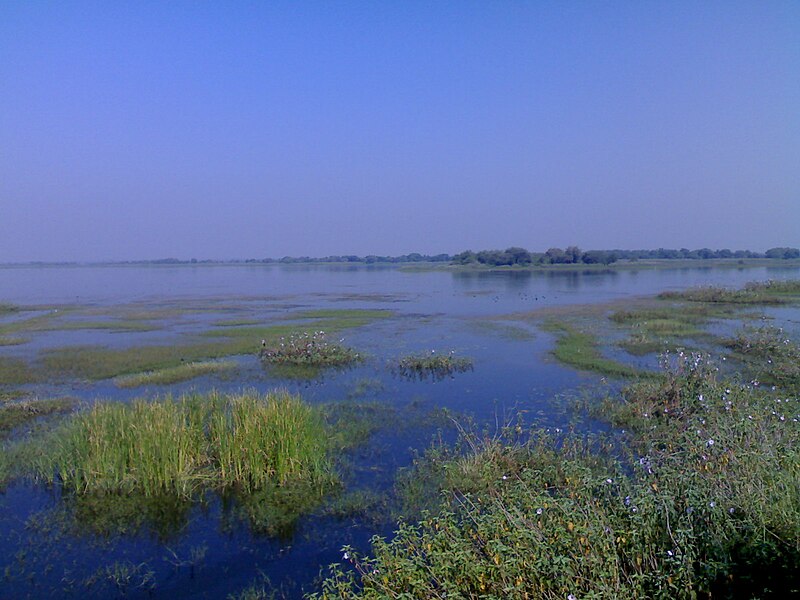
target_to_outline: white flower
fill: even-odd
[[[350,556],[349,552],[345,551],[343,554],[343,559],[346,560],[350,560]]]
[[[613,482],[614,481],[610,478],[608,478],[604,481],[608,484],[612,484]]]
[[[714,445],[715,443],[716,442],[712,439],[709,439],[706,444],[707,447],[710,447]]]
[[[567,600],[577,600],[577,598],[574,594],[570,594],[567,596]]]
[[[538,508],[536,511],[537,516],[538,515],[542,515],[543,514],[543,510],[542,508]]]
[[[713,501],[712,500],[709,504],[710,509],[711,508],[715,508],[716,507],[716,503]]]

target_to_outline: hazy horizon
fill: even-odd
[[[95,262],[167,258],[237,259],[291,256],[435,254],[519,246],[536,251],[576,244],[583,249],[727,248],[760,251],[777,246],[800,247],[800,4],[793,2],[549,3],[352,3],[285,2],[220,4],[174,3],[135,4],[6,2],[0,5],[0,263],[40,261]]]

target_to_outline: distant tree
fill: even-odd
[[[800,252],[797,248],[781,247],[778,247],[769,249],[764,253],[767,258],[783,259],[787,259],[796,258],[800,257]]]
[[[569,263],[575,264],[581,262],[582,252],[578,247],[573,245],[566,248],[564,252],[567,258]]]
[[[468,264],[477,262],[477,256],[472,250],[468,250],[455,255],[452,259],[452,262],[456,264]]]
[[[567,256],[563,250],[559,248],[549,248],[545,253],[549,263],[554,264],[562,264],[567,263]]]
[[[518,265],[527,265],[532,262],[530,253],[526,249],[519,247],[511,247],[505,250],[506,254],[510,255],[513,264]]]
[[[733,256],[733,252],[729,249],[721,249],[716,252],[717,258],[732,258]]]

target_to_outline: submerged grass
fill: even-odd
[[[569,435],[559,440],[540,430],[506,432],[507,438],[465,434],[464,452],[435,450],[418,464],[423,487],[441,490],[440,504],[418,522],[401,523],[393,539],[373,538],[371,556],[361,556],[348,547],[343,548],[346,565],[333,565],[316,598],[478,597],[562,600],[568,598],[671,599],[785,597],[800,591],[800,430],[796,401],[731,381],[718,381],[716,371],[697,356],[680,357],[660,380],[639,380],[619,398],[608,398],[596,413],[628,431],[622,440],[588,440]]]
[[[173,384],[206,375],[229,372],[237,368],[237,363],[230,361],[206,361],[186,363],[175,367],[170,367],[157,370],[116,377],[113,382],[119,387],[129,388],[152,384],[163,385]]]
[[[49,450],[35,466],[38,477],[48,482],[60,481],[64,487],[77,493],[96,492],[122,492],[156,496],[164,493],[187,497],[202,489],[231,488],[248,491],[299,481],[314,483],[318,495],[334,479],[326,455],[328,437],[321,413],[287,392],[274,392],[263,396],[249,392],[234,396],[223,396],[217,393],[169,398],[153,402],[138,400],[130,404],[98,404],[70,420],[55,436]]]

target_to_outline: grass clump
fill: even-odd
[[[392,368],[393,373],[405,378],[422,380],[431,379],[438,382],[448,377],[452,378],[455,374],[473,370],[473,360],[468,357],[456,357],[453,350],[446,354],[436,354],[433,349],[430,354],[414,354],[402,357]]]
[[[205,396],[193,395],[150,402],[138,400],[130,404],[99,404],[73,417],[56,435],[49,451],[37,465],[38,476],[47,481],[60,481],[64,487],[77,493],[96,492],[120,492],[156,496],[165,493],[188,497],[198,490],[213,488],[233,488],[248,491],[295,482],[310,483],[318,495],[333,478],[326,456],[327,438],[325,425],[320,412],[285,392],[274,392],[264,396],[250,392],[230,397],[214,393]]]
[[[275,346],[262,349],[260,356],[265,363],[273,365],[288,365],[318,367],[337,367],[346,366],[359,362],[362,358],[357,351],[340,344],[328,342],[324,331],[316,331],[312,332],[294,333],[286,337],[281,337]]]
[[[167,385],[189,380],[201,376],[228,372],[236,368],[237,364],[232,361],[204,361],[187,363],[178,366],[117,377],[113,381],[118,387],[127,388],[137,387],[150,384]]]
[[[716,372],[699,356],[679,356],[660,380],[641,380],[627,389],[622,397],[606,400],[599,413],[627,430],[624,446],[570,436],[558,441],[542,430],[529,431],[527,439],[468,437],[465,453],[435,453],[424,468],[425,485],[442,491],[440,504],[417,523],[401,523],[394,539],[373,538],[371,556],[362,556],[344,547],[346,566],[334,565],[315,598],[477,597],[562,599],[567,598],[676,599],[787,596],[800,590],[800,429],[790,418],[798,407],[761,389],[718,380]]]
[[[579,330],[563,322],[549,321],[543,325],[543,329],[558,334],[552,355],[561,362],[581,370],[597,372],[611,377],[624,378],[630,378],[640,375],[649,375],[630,366],[602,356],[598,348],[598,343],[595,336],[585,331]]]

